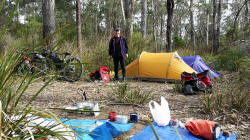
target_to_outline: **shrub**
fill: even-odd
[[[174,91],[181,93],[183,93],[183,84],[175,84],[173,88]]]
[[[39,94],[55,77],[55,76],[47,82],[37,91],[36,91],[26,103],[27,104],[20,104],[20,102],[30,84],[36,79],[36,73],[31,76],[27,76],[27,74],[20,79],[15,75],[16,69],[19,63],[22,63],[22,57],[12,52],[8,52],[4,57],[0,59],[0,99],[1,111],[2,115],[0,115],[1,119],[0,127],[2,132],[0,138],[7,139],[31,139],[33,135],[35,139],[51,136],[57,137],[62,139],[63,132],[55,132],[55,130],[51,130],[58,126],[61,122],[55,115],[49,112],[36,110],[35,108],[31,107],[31,104]],[[42,118],[51,118],[59,122],[55,124],[50,124],[50,126],[30,125],[30,119],[35,120]],[[42,132],[35,134],[35,133],[36,128]]]
[[[145,93],[141,92],[142,91],[138,88],[132,89],[131,88],[128,83],[129,82],[123,82],[125,83],[118,84],[116,88],[114,90],[113,88],[113,93],[117,96],[120,102],[128,103],[143,104],[144,104],[149,101],[149,100],[151,96],[151,91]]]
[[[216,81],[215,82],[213,86],[213,94],[205,94],[202,99],[204,109],[205,113],[208,113],[213,112],[217,114],[221,113],[222,112],[229,111],[229,112],[234,109],[238,111],[239,112],[249,111],[247,107],[246,106],[248,105],[249,101],[249,97],[250,93],[248,88],[244,86],[244,83],[240,82],[239,81],[239,75],[235,74],[228,76],[225,78],[222,77]]]
[[[186,43],[185,40],[183,40],[180,36],[176,36],[172,39],[174,40],[174,45],[176,48],[185,46]]]
[[[231,49],[222,54],[218,56],[218,57],[215,62],[216,68],[220,70],[237,71],[238,71],[240,62],[241,61],[240,59],[244,57],[244,52],[243,52],[238,49]]]

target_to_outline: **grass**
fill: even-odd
[[[125,83],[117,84],[117,87],[113,89],[113,90],[114,95],[116,95],[120,102],[126,103],[143,104],[147,103],[150,100],[151,96],[151,91],[149,92],[143,93],[145,92],[143,92],[138,88],[133,89],[130,87],[128,82],[123,82]]]
[[[6,139],[19,139],[36,138],[34,139],[51,136],[63,139],[63,132],[51,131],[55,128],[62,124],[58,118],[53,114],[49,112],[40,111],[30,106],[35,99],[41,92],[56,76],[54,76],[32,95],[32,97],[27,101],[25,105],[20,105],[20,101],[25,94],[25,92],[29,87],[30,84],[35,81],[37,72],[29,77],[27,72],[21,79],[17,79],[15,72],[16,72],[16,68],[21,61],[21,57],[17,54],[10,51],[10,53],[6,53],[6,55],[0,59],[0,79],[1,77],[0,86],[0,94],[2,107],[1,114],[2,112],[1,119],[1,127],[0,125],[2,135],[1,138]],[[57,122],[57,123],[47,126],[42,126],[38,124],[36,125],[32,125],[33,120],[31,118],[39,119],[42,118],[51,118]],[[38,133],[34,132],[38,129],[41,131]]]
[[[248,108],[250,94],[249,89],[245,87],[244,83],[240,82],[239,79],[239,74],[238,76],[236,72],[234,75],[229,75],[226,78],[222,77],[221,78],[216,80],[213,86],[213,94],[205,94],[202,98],[203,105],[204,109],[204,113],[210,113],[212,112],[216,114],[219,114],[223,112],[229,112],[232,110],[236,110],[239,112],[245,112],[249,113],[249,106]]]
[[[173,88],[173,90],[179,93],[183,93],[183,84],[175,84]]]
[[[15,12],[20,1],[18,0],[13,8],[9,11],[9,17],[7,17],[7,21],[0,30],[0,44],[3,44],[0,49],[5,51],[1,52],[0,61],[0,125],[0,139],[38,139],[51,137],[61,139],[65,139],[66,132],[74,132],[67,127],[52,113],[38,110],[32,107],[31,104],[46,86],[53,80],[58,76],[54,74],[42,87],[35,92],[25,104],[21,104],[20,102],[32,82],[33,83],[36,79],[37,73],[30,75],[26,72],[23,77],[19,79],[16,74],[18,68],[22,62],[22,56],[11,49],[17,48],[21,48],[27,38],[20,39],[9,37],[7,28],[12,21]],[[50,123],[46,125],[41,125],[44,121],[37,123],[34,121],[44,118],[50,118],[54,120],[54,123]],[[36,46],[32,46],[32,50],[36,49],[46,42],[46,40],[52,36],[50,36],[45,39],[40,41]],[[0,4],[0,12],[2,12],[5,2],[4,0]],[[63,131],[57,128],[61,126],[66,129]],[[59,29],[59,30],[52,34],[53,35],[64,28]],[[27,52],[27,50],[31,50],[30,48],[25,48]],[[7,43],[6,38],[10,38]]]

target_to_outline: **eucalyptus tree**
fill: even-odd
[[[216,50],[217,46],[217,42],[216,39],[217,39],[216,24],[216,18],[217,8],[217,4],[216,0],[213,0],[213,51],[216,52],[217,48]]]
[[[174,5],[174,0],[167,0],[166,5],[168,18],[167,19],[167,24],[166,39],[167,42],[166,47],[166,52],[171,52],[172,50],[171,38],[172,22],[173,17]]]
[[[50,35],[55,32],[56,27],[55,26],[55,14],[54,10],[55,6],[55,0],[43,0],[42,10],[43,18],[43,38],[45,38],[49,36]],[[53,47],[51,46],[55,39],[55,36],[50,36],[52,37],[49,37],[46,41],[49,48]]]
[[[77,0],[76,3],[76,16],[77,30],[77,47],[80,48],[81,46],[81,4],[80,0]]]
[[[190,14],[190,24],[191,28],[190,33],[191,43],[191,47],[194,48],[195,46],[195,33],[194,24],[193,13],[192,9],[193,5],[193,0],[190,0],[189,12]]]
[[[124,8],[126,21],[125,34],[129,40],[130,38],[131,40],[133,29],[133,24],[132,24],[134,12],[134,2],[136,1],[132,0],[124,0]]]
[[[145,38],[147,34],[147,0],[141,0],[141,27],[142,37]]]

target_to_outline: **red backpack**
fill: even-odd
[[[91,72],[90,77],[90,79],[95,80],[103,80],[101,81],[106,82],[110,81],[109,69],[108,68],[104,66],[100,66],[99,69],[97,69]]]

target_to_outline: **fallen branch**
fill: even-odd
[[[116,105],[125,105],[129,106],[130,105],[135,106],[141,108],[149,108],[138,104],[128,103],[110,103],[106,105],[109,105],[107,106]]]

